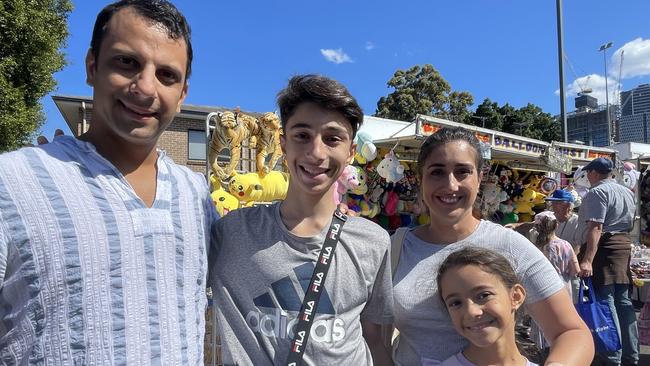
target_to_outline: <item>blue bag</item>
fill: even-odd
[[[620,338],[607,300],[595,301],[594,290],[592,284],[591,277],[586,279],[589,291],[589,297],[588,302],[584,300],[583,292],[585,285],[584,279],[580,281],[578,302],[575,306],[578,313],[590,330],[594,339],[596,353],[610,353],[621,349]]]

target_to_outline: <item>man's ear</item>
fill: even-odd
[[[526,292],[524,288],[521,284],[515,284],[511,289],[510,291],[512,308],[513,310],[517,310],[524,302],[526,296]]]
[[[181,93],[181,95],[177,104],[176,113],[180,113],[181,109],[181,107],[187,95],[189,86],[187,79],[186,79],[183,86]]]
[[[94,87],[94,78],[96,70],[97,64],[96,66],[96,61],[91,49],[89,48],[85,59],[86,75],[86,84],[92,87]]]

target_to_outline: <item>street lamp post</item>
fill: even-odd
[[[599,51],[603,51],[605,71],[605,76],[606,98],[606,110],[607,132],[607,144],[608,146],[612,144],[612,138],[611,127],[610,114],[608,96],[608,80],[606,50],[612,46],[614,42],[608,42],[600,46]]]
[[[556,0],[557,29],[558,45],[558,57],[559,69],[560,103],[560,115],[563,131],[564,142],[568,142],[567,119],[565,108],[564,74],[563,71],[563,41],[562,18],[562,0]]]

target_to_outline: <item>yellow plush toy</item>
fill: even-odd
[[[532,221],[532,217],[535,213],[532,209],[539,197],[544,197],[544,195],[530,188],[525,188],[521,196],[515,199],[515,210],[519,217],[521,222]]]
[[[248,207],[254,202],[267,202],[284,199],[287,195],[289,176],[285,173],[276,171],[272,171],[261,178],[258,173],[236,174],[230,178],[228,187],[231,194],[236,197],[239,201],[245,202]]]
[[[218,186],[218,189],[214,190],[211,194],[212,199],[219,214],[222,217],[230,212],[239,208],[240,203],[238,199],[228,192],[224,190],[221,186]]]

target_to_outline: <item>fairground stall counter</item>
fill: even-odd
[[[389,230],[402,226],[411,226],[428,222],[428,216],[422,213],[417,197],[418,191],[415,176],[415,163],[421,145],[427,137],[444,127],[460,127],[472,131],[481,143],[483,155],[486,161],[481,189],[475,207],[475,216],[504,224],[530,221],[535,213],[544,209],[546,196],[558,188],[568,185],[576,168],[585,164],[596,157],[603,156],[614,160],[616,151],[609,149],[537,140],[474,126],[465,125],[430,116],[418,115],[414,122],[403,122],[366,116],[361,131],[372,135],[374,143],[379,150],[373,162],[357,163],[367,175],[368,194],[360,199],[368,201],[366,205],[375,209],[361,211],[362,215],[373,219]],[[403,170],[401,175],[394,166],[386,172],[387,161],[398,160]]]

